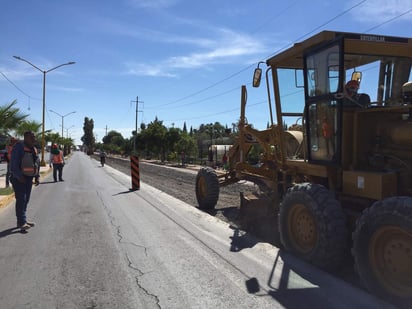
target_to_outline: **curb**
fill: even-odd
[[[14,197],[15,196],[13,192],[12,194],[4,196],[4,197],[0,199],[0,209],[4,207],[4,208],[8,206],[8,205]]]
[[[12,194],[6,195],[1,198],[0,199],[0,209],[5,208],[9,205],[14,198],[15,196],[14,191]],[[40,181],[46,176],[49,174],[52,169],[53,168],[48,168],[48,170],[42,174],[40,176]]]

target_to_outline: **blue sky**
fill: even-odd
[[[255,1],[237,0],[111,0],[2,0],[0,6],[0,106],[17,99],[19,108],[33,120],[42,121],[42,104],[43,74],[28,64],[12,57],[20,56],[45,71],[72,60],[77,63],[54,70],[46,74],[46,128],[61,133],[61,117],[50,111],[63,115],[76,111],[64,118],[64,135],[69,134],[78,144],[83,133],[84,117],[94,118],[96,136],[100,142],[106,131],[115,130],[128,138],[135,126],[135,99],[139,97],[138,123],[149,123],[157,117],[168,127],[197,127],[201,124],[218,122],[229,127],[239,119],[240,87],[244,84],[248,86],[247,120],[259,129],[265,128],[269,118],[265,88],[253,89],[250,84],[256,63],[322,30],[330,30],[412,37],[412,0],[354,0],[344,1],[306,0],[288,1],[260,0]]]

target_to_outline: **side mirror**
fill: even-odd
[[[255,69],[253,79],[253,87],[259,87],[260,85],[262,72],[262,68],[261,70],[259,67]]]

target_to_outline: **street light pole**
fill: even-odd
[[[69,129],[73,128],[74,127],[76,126],[72,125],[71,127],[67,128],[66,129],[66,138],[68,138],[69,134],[68,133]]]
[[[64,126],[64,117],[65,117],[71,114],[76,113],[76,111],[73,111],[64,115],[62,115],[52,110],[49,110],[49,111],[54,113],[61,117],[62,118],[62,122],[61,127],[62,125],[62,138],[64,138],[63,132]]]
[[[52,71],[62,66],[75,64],[75,62],[70,62],[62,64],[48,70],[43,70],[38,67],[27,60],[24,59],[18,56],[12,56],[16,59],[23,61],[27,63],[36,69],[43,73],[43,97],[42,118],[42,134],[41,155],[41,166],[45,166],[44,156],[45,138],[45,95],[46,75],[47,73]]]

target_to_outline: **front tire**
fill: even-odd
[[[196,197],[198,202],[199,208],[204,209],[214,209],[217,203],[219,196],[219,181],[215,170],[209,167],[204,167],[199,170],[196,179]]]
[[[347,248],[347,229],[345,223],[345,216],[338,201],[334,197],[332,193],[323,186],[316,184],[305,183],[296,185],[288,190],[280,206],[279,219],[279,225],[281,241],[286,250],[303,259],[325,270],[331,270],[336,268],[342,264]]]
[[[397,304],[402,305],[412,304],[412,197],[391,197],[374,203],[371,207],[364,210],[356,225],[356,229],[353,235],[353,246],[352,253],[354,257],[356,268],[362,282],[370,292]]]

